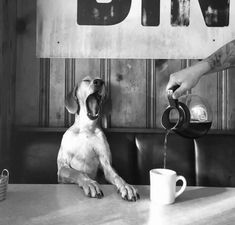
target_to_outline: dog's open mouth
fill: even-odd
[[[100,110],[102,99],[101,95],[97,92],[94,93],[89,95],[86,100],[87,114],[87,116],[90,118],[88,119],[94,120],[98,118]]]

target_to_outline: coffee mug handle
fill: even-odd
[[[183,183],[183,184],[179,191],[176,192],[175,197],[176,198],[183,193],[186,188],[187,184],[186,179],[182,176],[177,176],[176,179],[176,184],[180,179]]]

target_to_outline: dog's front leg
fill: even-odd
[[[101,198],[103,197],[103,193],[98,184],[96,181],[91,179],[86,173],[76,170],[72,168],[66,167],[61,167],[59,171],[58,172],[58,181],[61,183],[73,183],[78,184],[79,187],[82,188],[86,196],[96,198]]]
[[[115,171],[111,165],[109,160],[105,157],[101,157],[100,162],[101,160],[101,165],[102,165],[105,176],[105,177],[108,181],[116,186],[118,192],[121,196],[124,199],[130,201],[135,201],[140,198],[139,197],[138,191],[131,185],[125,182]]]

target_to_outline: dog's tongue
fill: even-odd
[[[87,100],[87,106],[88,114],[91,118],[92,116],[92,119],[96,119],[98,115],[99,109],[99,107],[97,99],[94,95],[90,95]]]

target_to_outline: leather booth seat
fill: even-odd
[[[199,139],[195,140],[196,174],[197,175],[196,179],[199,186],[205,185],[212,186],[222,186],[235,187],[235,134],[211,134],[206,136]]]
[[[173,169],[180,175],[185,176],[189,185],[212,186],[235,186],[235,134],[209,134],[201,138],[195,140],[183,138],[171,132],[168,137],[167,153],[166,168]],[[13,148],[11,156],[11,182],[16,183],[57,183],[57,156],[63,132],[47,131],[40,132],[42,131],[23,131],[17,132],[14,136]],[[134,184],[149,184],[149,169],[163,167],[164,141],[165,132],[143,132],[105,131],[112,153],[112,164],[116,171],[128,182]]]
[[[168,137],[166,155],[166,168],[176,170],[177,174],[185,176],[189,185],[195,185],[196,183],[195,177],[196,173],[195,168],[195,156],[194,149],[193,140],[189,139],[186,139],[174,134],[170,134]],[[136,134],[136,142],[138,159],[139,181],[142,184],[149,184],[149,170],[153,168],[164,168],[164,142],[165,134],[164,133],[160,134]]]

